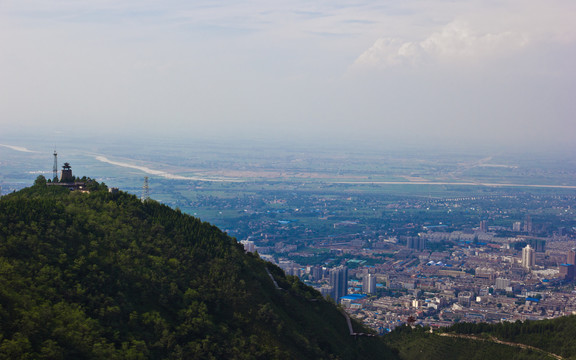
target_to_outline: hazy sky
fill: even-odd
[[[570,146],[576,134],[576,0],[485,0],[299,1],[69,0],[5,0],[0,2],[0,135],[24,131],[27,126],[60,131],[98,133],[115,132],[151,136],[223,136],[324,139],[330,138],[375,141],[486,142]]]

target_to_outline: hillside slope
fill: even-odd
[[[104,185],[89,180],[90,193],[73,192],[37,181],[34,186],[0,198],[0,336],[0,358],[69,359],[312,359],[394,359],[398,357],[377,337],[350,337],[345,319],[334,305],[324,300],[319,293],[254,255],[245,253],[241,245],[214,226],[152,201],[143,203],[134,196],[121,192],[109,193]],[[282,290],[276,288],[266,269],[271,273]]]
[[[447,328],[443,328],[430,333],[430,328],[402,326],[397,328],[384,338],[388,345],[396,349],[402,359],[408,360],[425,359],[464,359],[468,360],[479,359],[576,359],[576,315],[571,315],[548,320],[517,322],[506,322],[494,324],[480,323],[476,324],[462,322]]]

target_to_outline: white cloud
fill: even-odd
[[[467,24],[459,22],[452,22],[444,27],[440,32],[435,32],[425,39],[417,42],[405,41],[395,38],[382,38],[375,41],[374,45],[357,58],[354,65],[358,67],[369,67],[384,68],[401,65],[421,65],[432,62],[452,62],[475,61],[505,56],[513,53],[529,44],[529,39],[527,35],[512,32],[488,33],[476,33]]]

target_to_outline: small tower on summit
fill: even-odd
[[[62,167],[61,175],[60,180],[61,183],[70,183],[74,182],[74,179],[72,173],[71,167],[69,163],[67,161]]]
[[[149,180],[148,176],[145,176],[144,179],[144,183],[142,188],[141,201],[144,202],[148,200],[149,200],[150,196],[149,185]]]
[[[57,157],[57,153],[55,149],[53,154],[54,158],[53,170],[53,174],[52,181],[54,182],[58,182],[58,174]]]

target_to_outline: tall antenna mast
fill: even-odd
[[[53,176],[52,181],[54,182],[58,182],[58,178],[57,176],[58,172],[57,159],[57,153],[55,149],[53,154],[54,158],[53,171]]]
[[[142,189],[141,201],[145,202],[143,201],[149,200],[149,185],[148,178],[146,175],[144,178],[144,183]]]

